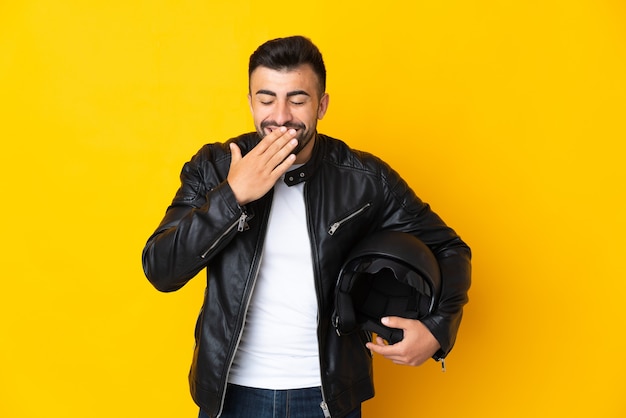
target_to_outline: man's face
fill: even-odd
[[[322,119],[327,109],[329,97],[325,92],[320,98],[318,77],[309,65],[303,65],[294,69],[277,71],[262,66],[255,69],[252,73],[250,79],[250,92],[248,96],[255,127],[260,136],[263,137],[281,126],[296,129],[296,137],[299,143],[294,152],[298,156],[296,163],[304,163],[310,156],[318,118]]]

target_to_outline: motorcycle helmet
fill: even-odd
[[[339,335],[350,333],[358,328],[375,333],[392,344],[401,341],[403,337],[403,330],[384,326],[379,320],[386,316],[396,316],[413,319],[420,319],[431,313],[434,309],[440,292],[440,274],[437,260],[427,246],[411,234],[395,231],[380,231],[365,238],[352,249],[342,267],[337,280],[333,323]]]

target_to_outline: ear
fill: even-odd
[[[247,95],[249,107],[252,114],[253,116],[254,114],[254,112],[252,106],[252,97],[250,93],[247,94],[249,95]]]
[[[329,102],[329,97],[328,93],[324,93],[322,97],[321,98],[318,108],[318,113],[317,117],[319,120],[323,119],[324,115],[325,115],[328,108]]]

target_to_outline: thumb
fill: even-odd
[[[231,153],[231,163],[236,162],[242,159],[241,151],[237,144],[233,142],[232,141],[229,145],[229,146]]]
[[[386,326],[392,328],[401,329],[405,329],[406,326],[407,325],[403,322],[407,320],[404,318],[393,316],[387,316],[389,317],[385,317],[381,318],[381,323]]]

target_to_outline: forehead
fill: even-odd
[[[250,86],[250,93],[255,95],[258,90],[269,90],[278,94],[296,90],[302,90],[307,92],[312,95],[317,92],[319,85],[319,81],[317,76],[310,65],[307,64],[296,67],[287,69],[276,70],[261,66],[256,68],[252,73],[249,80]]]

